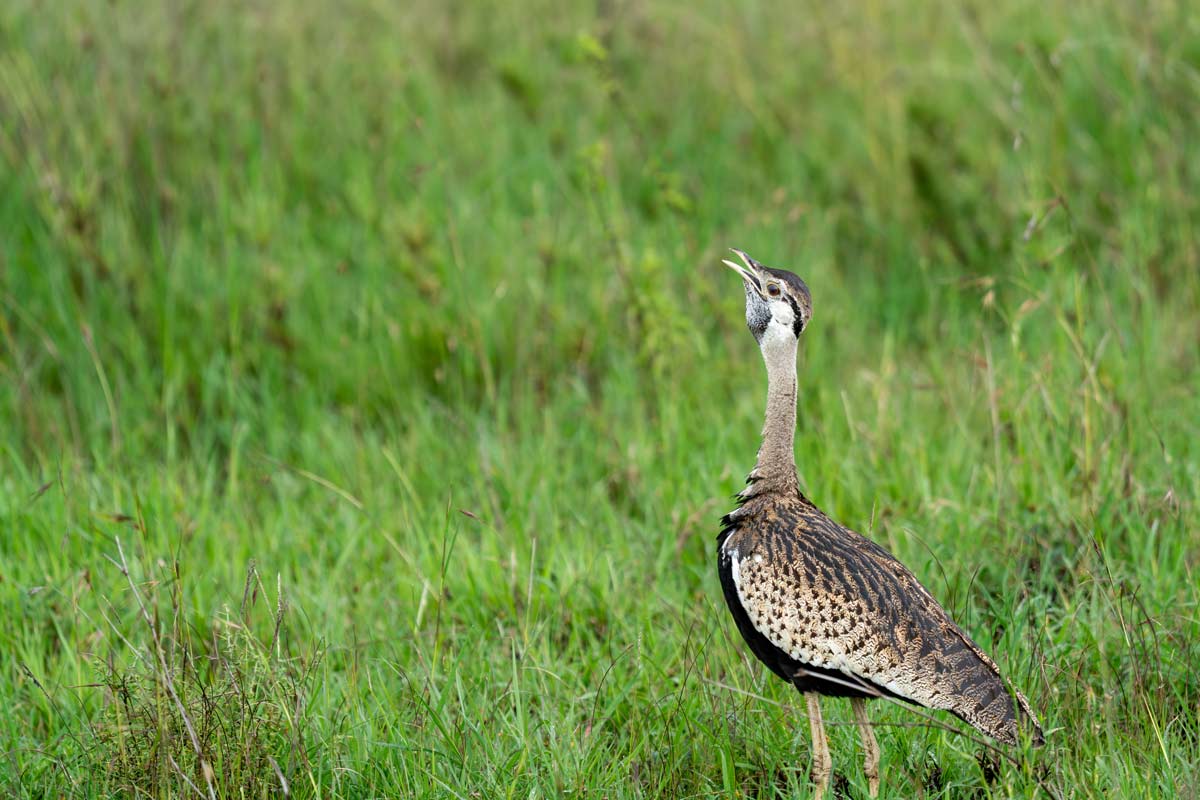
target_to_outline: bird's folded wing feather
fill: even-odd
[[[828,536],[815,529],[787,539],[778,548],[762,542],[750,552],[739,552],[734,577],[739,599],[753,625],[766,639],[801,664],[842,673],[853,683],[865,682],[927,707],[950,711],[990,736],[1006,741],[1016,740],[1014,704],[995,664],[953,621],[909,570],[877,544],[826,519]],[[1023,711],[1033,718],[1023,697],[1017,694]]]

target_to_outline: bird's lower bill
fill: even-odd
[[[762,282],[755,272],[753,266],[748,263],[744,267],[729,260],[722,260],[722,263],[739,274],[739,275],[748,286],[761,296],[763,295]],[[738,252],[738,255],[744,259],[746,258],[743,253]]]

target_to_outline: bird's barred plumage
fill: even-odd
[[[742,506],[722,519],[725,527],[719,538],[719,567],[726,600],[749,647],[772,671],[801,690],[836,696],[867,697],[886,695],[931,708],[949,711],[989,736],[1008,743],[1017,741],[1019,727],[1027,722],[1036,741],[1042,737],[1026,699],[1018,692],[1010,694],[994,662],[963,632],[912,573],[881,546],[831,520],[798,491],[756,493],[753,481],[744,493]]]

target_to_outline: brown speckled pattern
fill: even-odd
[[[1019,692],[1011,697],[994,662],[960,629],[911,572],[879,545],[829,519],[787,481],[788,486],[757,492],[753,482],[743,494],[743,505],[725,518],[726,529],[719,543],[719,560],[727,600],[750,647],[771,669],[804,691],[853,696],[891,695],[930,708],[948,710],[984,733],[1009,744],[1017,740],[1017,714],[1029,721],[1034,739],[1042,738],[1027,701]]]

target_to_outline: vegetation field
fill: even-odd
[[[742,286],[719,262],[731,246],[806,278],[815,315],[801,343],[797,462],[804,490],[831,515],[886,546],[907,563],[1029,698],[1049,733],[1045,748],[991,748],[949,717],[876,702],[885,798],[1200,798],[1200,11],[1193,2],[771,2],[322,0],[6,0],[0,4],[0,795],[21,798],[808,798],[810,751],[804,700],[754,661],[726,613],[714,565],[718,522],[754,461],[766,391],[762,360],[743,323]],[[828,700],[837,798],[867,797],[849,703]]]

